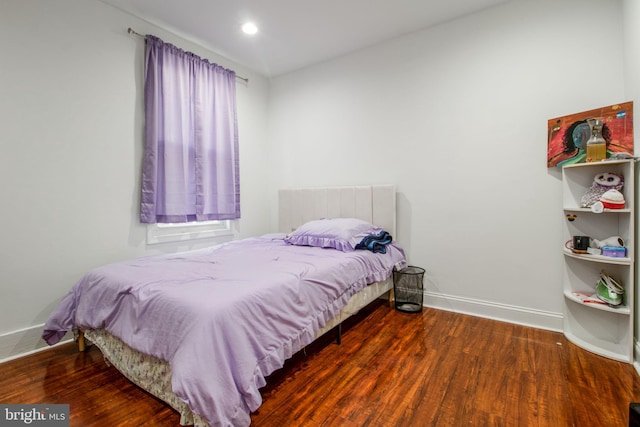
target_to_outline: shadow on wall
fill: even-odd
[[[412,218],[412,210],[410,202],[404,193],[398,192],[396,194],[396,230],[397,236],[393,236],[400,246],[405,250],[405,254],[408,261],[410,260],[410,249],[412,246],[412,240],[411,224],[413,223]]]

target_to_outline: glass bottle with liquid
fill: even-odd
[[[594,162],[604,160],[607,158],[606,146],[606,142],[602,134],[602,130],[604,123],[602,118],[591,118],[586,120],[590,128],[591,135],[586,144],[586,162]]]

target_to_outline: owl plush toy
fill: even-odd
[[[600,173],[595,176],[592,185],[583,196],[581,200],[581,207],[591,207],[595,202],[599,201],[602,195],[609,190],[621,190],[625,181],[622,176],[612,173]]]

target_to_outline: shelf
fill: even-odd
[[[611,209],[605,208],[602,213],[596,213],[591,210],[591,208],[577,207],[563,207],[564,211],[577,212],[581,212],[592,213],[595,215],[600,215],[606,213],[631,213],[631,209],[626,208],[622,209]]]
[[[597,162],[593,162],[577,163],[563,166],[563,169],[584,168],[588,168],[596,166],[611,165],[613,164],[624,165],[634,161],[629,159],[621,159],[619,160],[604,160]]]
[[[574,253],[569,249],[563,246],[563,251],[566,256],[587,261],[591,262],[595,262],[611,264],[622,265],[626,265],[628,266],[632,264],[632,260],[626,257],[622,258],[612,257],[599,255],[585,254],[580,254]]]
[[[635,220],[636,181],[635,160],[616,160],[569,165],[562,168],[562,206],[564,216],[563,235],[569,239],[573,236],[588,236],[595,240],[619,236],[628,250],[623,258],[574,252],[569,248],[571,239],[563,245],[564,270],[563,285],[563,332],[571,342],[596,354],[617,360],[634,363],[634,332],[636,320],[635,306],[636,300],[635,292],[636,288],[634,249],[636,235]],[[624,209],[605,209],[599,213],[593,212],[590,207],[582,207],[582,200],[594,185],[594,177],[603,173],[611,173],[624,177],[624,186],[620,189],[626,202]],[[603,269],[611,272],[624,287],[623,305],[613,306],[588,299],[594,294],[599,274]]]
[[[594,344],[590,342],[579,337],[571,332],[565,331],[565,337],[571,342],[575,344],[596,354],[615,360],[629,363],[633,362],[632,356],[623,351],[619,352],[611,350],[607,350],[607,342],[600,343]]]
[[[565,291],[564,294],[567,299],[580,305],[594,309],[599,310],[615,313],[623,315],[630,315],[631,311],[628,307],[624,305],[616,306],[612,306],[604,304],[592,303],[586,303],[579,298],[570,291]]]

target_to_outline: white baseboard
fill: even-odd
[[[563,314],[503,304],[476,299],[459,297],[431,292],[425,292],[424,306],[471,315],[528,326],[549,330],[562,332]],[[50,348],[41,338],[44,325],[38,325],[29,328],[0,335],[0,363]],[[66,343],[73,339],[72,334],[68,333],[60,343]]]
[[[563,332],[563,314],[559,313],[540,310],[498,303],[477,299],[461,297],[425,291],[424,296],[424,306],[449,311],[518,324],[552,331]]]
[[[44,328],[44,324],[0,335],[0,363],[1,363],[44,350],[50,347],[41,337]],[[60,342],[60,344],[68,342],[73,339],[72,333],[67,333]]]

